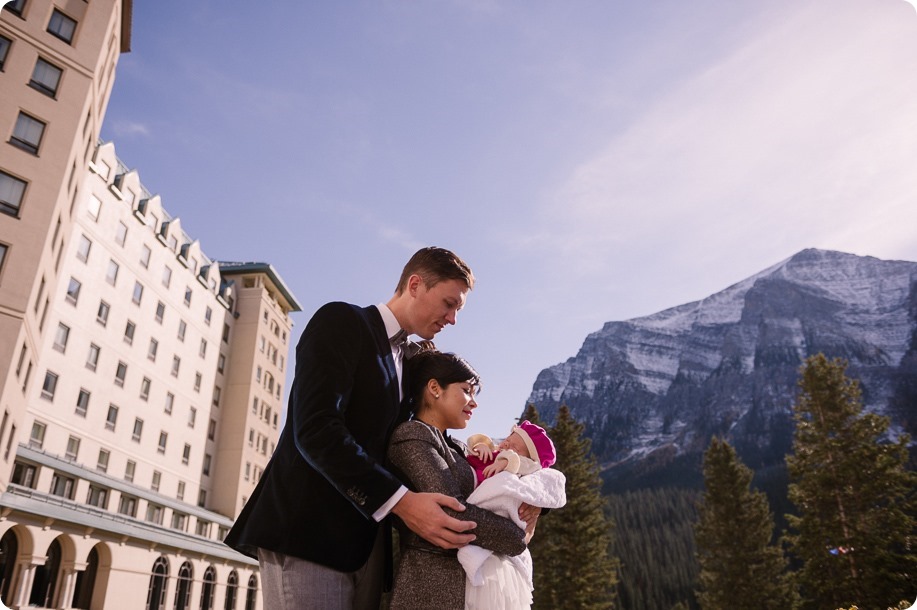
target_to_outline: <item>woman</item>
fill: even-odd
[[[461,519],[477,522],[474,544],[500,554],[514,556],[525,550],[527,533],[510,520],[466,502],[465,498],[475,489],[475,473],[466,459],[467,447],[446,435],[446,429],[464,429],[477,405],[474,398],[479,386],[479,376],[465,360],[455,355],[432,350],[419,353],[407,362],[410,395],[415,405],[415,419],[400,425],[392,435],[388,455],[392,466],[415,491],[443,493],[458,498],[466,507],[465,512],[451,514]],[[391,600],[392,609],[426,608],[464,609],[465,574],[454,550],[443,550],[427,542],[406,528],[399,527],[401,556]],[[527,521],[529,532],[533,531],[538,513]]]

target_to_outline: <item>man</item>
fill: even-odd
[[[409,334],[430,340],[447,325],[456,324],[456,317],[475,281],[471,270],[458,256],[443,248],[429,247],[416,252],[404,268],[395,293],[388,303],[364,308],[344,303],[328,303],[314,314],[297,345],[295,374],[290,396],[286,422],[277,447],[261,479],[224,542],[236,550],[259,559],[266,610],[357,608],[378,608],[385,566],[390,562],[387,533],[379,523],[391,512],[401,518],[410,529],[442,549],[457,549],[475,539],[469,532],[477,524],[449,517],[441,507],[465,510],[457,499],[439,494],[415,493],[407,490],[383,465],[390,434],[409,414],[409,406],[401,397],[403,358],[412,345],[401,342]]]

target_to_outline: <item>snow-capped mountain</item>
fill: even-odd
[[[799,367],[807,356],[820,352],[849,361],[847,375],[860,380],[867,409],[892,416],[897,429],[912,428],[917,418],[917,263],[883,260],[830,251],[808,249],[712,296],[645,317],[607,324],[588,336],[576,357],[539,373],[528,402],[535,405],[543,419],[552,421],[560,404],[568,405],[576,418],[584,422],[602,466],[666,463],[680,456],[700,455],[713,433],[729,438],[749,465],[757,468],[781,461],[790,448],[792,430],[791,409],[796,392]]]

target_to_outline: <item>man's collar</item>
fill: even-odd
[[[401,327],[394,314],[386,304],[381,303],[376,306],[380,313],[386,330],[386,336],[390,339],[400,331]]]

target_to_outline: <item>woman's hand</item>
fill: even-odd
[[[526,523],[525,534],[525,543],[528,545],[533,537],[539,516],[541,512],[541,508],[537,507],[533,507],[523,503],[520,507],[519,512],[520,518]],[[530,518],[523,517],[524,514]]]

